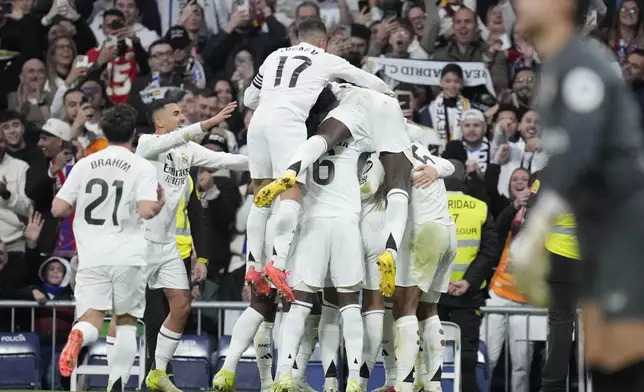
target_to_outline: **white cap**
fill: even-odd
[[[484,123],[486,122],[484,114],[480,111],[476,109],[469,109],[463,113],[462,118],[461,116],[461,121],[470,120],[478,120]]]
[[[70,125],[64,121],[53,118],[49,118],[42,128],[42,132],[46,133],[59,138],[66,142],[70,142],[72,139],[72,133]]]

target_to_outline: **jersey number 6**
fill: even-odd
[[[84,212],[84,218],[87,223],[91,225],[103,225],[106,220],[104,219],[99,219],[92,217],[92,211],[95,209],[107,199],[108,195],[109,187],[106,181],[102,179],[98,179],[94,178],[87,183],[85,190],[85,194],[92,194],[95,186],[99,186],[100,192],[99,197],[87,205]],[[118,225],[117,213],[123,192],[123,181],[115,180],[112,185],[116,191],[114,207],[112,214],[112,222],[114,226]]]
[[[293,89],[296,85],[300,74],[312,64],[312,60],[308,57],[304,56],[295,56],[291,59],[296,60],[300,60],[303,62],[293,70],[288,87]],[[275,78],[274,87],[278,87],[281,83],[282,78],[285,65],[288,58],[287,56],[280,56]]]
[[[335,175],[335,166],[333,162],[328,160],[319,160],[313,164],[313,179],[317,184],[322,185],[326,185],[330,184],[333,180]],[[320,167],[327,167],[327,172],[325,178],[321,178],[320,173]],[[335,156],[335,151],[332,149],[327,152],[327,155],[331,156]]]

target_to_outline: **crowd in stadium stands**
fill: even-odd
[[[239,110],[201,142],[212,150],[245,153],[246,129],[254,112],[243,107],[243,95],[264,59],[275,49],[295,44],[295,25],[305,18],[322,18],[332,37],[326,50],[382,77],[394,89],[407,118],[428,128],[427,147],[447,158],[460,160],[465,164],[470,195],[486,201],[497,223],[499,260],[509,236],[521,225],[530,190],[528,177],[546,164],[547,158],[540,150],[539,116],[531,104],[541,61],[531,45],[512,30],[515,18],[511,0],[319,0],[248,0],[248,10],[233,0],[1,0],[0,11],[0,299],[73,300],[74,272],[77,264],[71,218],[56,220],[50,213],[52,199],[76,161],[106,146],[99,124],[101,112],[116,103],[129,103],[139,111],[138,133],[151,132],[146,117],[146,104],[159,97],[175,98],[191,123],[211,117],[231,101],[240,101]],[[193,177],[205,214],[210,255],[207,279],[193,287],[194,300],[249,300],[243,287],[245,223],[252,200],[248,174],[239,176],[223,170],[213,172],[194,168]],[[615,61],[640,102],[644,106],[644,25],[640,0],[594,0],[583,32],[597,39],[599,49]],[[530,360],[544,356],[532,346],[515,347],[514,329],[524,327],[510,321],[508,330],[496,329],[495,342],[488,342],[491,365],[503,365],[501,341],[509,333],[513,369],[529,374]],[[61,346],[73,323],[72,309],[57,312],[57,340],[52,342],[52,311],[37,310],[34,329],[40,334],[42,347]],[[500,284],[481,290],[471,289],[470,306],[482,306],[484,298],[492,305],[525,306],[525,298],[506,285]],[[204,330],[216,339],[216,316],[205,313]],[[15,330],[30,330],[30,317],[18,311]],[[0,309],[0,331],[11,330],[7,309]],[[538,370],[531,386],[540,384]]]

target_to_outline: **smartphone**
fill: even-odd
[[[89,102],[89,100],[87,96],[85,95],[83,95],[80,102],[80,106],[81,106]]]
[[[370,9],[370,8],[368,0],[359,0],[358,3],[358,8],[361,13],[365,8],[369,13]]]
[[[342,38],[347,38],[351,37],[351,31],[350,26],[339,26],[334,33],[334,36]]]
[[[89,60],[88,56],[84,55],[80,55],[76,57],[76,62],[75,64],[77,68],[85,68],[89,67]]]
[[[185,71],[186,73],[191,72],[194,66],[194,59],[191,57],[190,57],[187,62],[185,67]]]
[[[249,0],[236,0],[235,2],[237,9],[237,10],[249,12]]]
[[[118,37],[110,35],[108,35],[105,40],[104,43],[105,47],[109,48],[116,47],[118,44]]]
[[[64,142],[62,148],[64,151],[68,151],[71,155],[75,157],[77,152],[76,146],[71,142]]]

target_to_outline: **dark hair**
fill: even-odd
[[[631,54],[633,54],[644,57],[644,49],[636,49],[632,51]]]
[[[441,75],[440,77],[441,79],[445,77],[448,73],[455,73],[460,79],[464,79],[464,74],[462,69],[459,65],[454,63],[450,63],[445,66],[441,71]]]
[[[125,18],[125,16],[123,12],[118,9],[114,8],[110,9],[109,9],[104,12],[103,17],[104,19],[109,16],[115,16],[120,18],[124,20]]]
[[[208,88],[204,88],[199,90],[198,90],[195,96],[202,96],[208,98],[216,97],[216,94],[212,89]]]
[[[515,70],[511,82],[513,85],[519,73],[527,71],[534,73],[535,73],[535,70],[531,67],[527,67],[523,66]]]
[[[167,98],[157,99],[152,101],[151,103],[147,105],[147,115],[149,124],[151,129],[153,130],[155,129],[154,120],[154,115],[158,112],[164,109],[169,104],[177,103],[176,100],[171,99]]]
[[[310,34],[317,33],[317,34],[326,36],[327,32],[325,24],[320,19],[314,18],[310,18],[302,21],[296,26],[297,34],[298,38],[306,36]]]
[[[506,104],[501,104],[503,105],[500,105],[495,114],[493,118],[494,123],[495,122],[497,121],[500,114],[500,113],[505,112],[513,112],[517,118],[518,121],[518,117],[517,110],[514,106]]]
[[[22,115],[18,112],[14,110],[2,110],[4,111],[0,111],[0,123],[3,123],[11,121],[17,119],[21,121],[21,123],[24,123],[24,119]]]
[[[80,88],[76,87],[77,88],[72,88],[66,91],[63,96],[63,103],[65,103],[68,96],[69,95],[73,93],[80,93],[84,98],[85,94]]]
[[[319,5],[315,2],[311,1],[305,1],[301,3],[295,8],[295,16],[299,15],[299,12],[301,8],[307,7],[311,7],[316,9],[316,12],[319,17],[320,13],[320,9]]]
[[[157,40],[156,40],[151,43],[148,49],[148,56],[150,56],[152,52],[152,49],[157,46],[167,44],[165,45],[170,45],[168,41],[162,38]]]
[[[135,132],[136,123],[138,116],[138,112],[132,106],[125,104],[118,104],[113,107],[104,111],[100,121],[101,128],[107,140],[114,143],[124,143],[128,142],[132,139]]]
[[[394,88],[393,90],[396,91],[396,90],[405,91],[410,91],[413,95],[414,93],[414,85],[407,83],[398,83]]]

